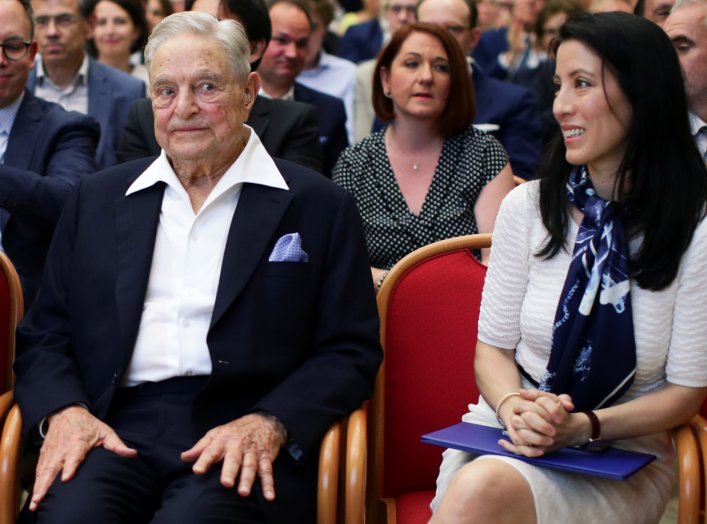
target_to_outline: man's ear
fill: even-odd
[[[469,47],[469,51],[473,51],[478,44],[482,36],[482,32],[480,28],[475,27],[470,30]]]
[[[255,62],[260,59],[263,55],[267,46],[267,42],[264,40],[258,40],[251,43],[251,50],[250,63]]]
[[[260,80],[256,71],[249,73],[245,89],[245,104],[248,109],[250,109],[254,103],[260,89]]]

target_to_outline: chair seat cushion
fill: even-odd
[[[406,493],[396,497],[396,511],[398,524],[427,524],[432,515],[430,508],[430,503],[434,496],[434,491],[419,491]]]

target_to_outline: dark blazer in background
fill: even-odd
[[[124,72],[102,64],[93,58],[89,58],[88,75],[88,115],[92,116],[100,125],[101,134],[96,153],[96,162],[99,168],[109,167],[117,163],[115,154],[128,112],[132,101],[146,96],[146,87],[143,81]],[[28,81],[28,86],[34,93],[36,81],[36,67],[30,74]]]
[[[539,117],[537,103],[531,91],[522,86],[487,76],[484,71],[478,64],[474,63],[472,76],[476,95],[476,116],[473,124],[495,124],[499,126],[499,131],[491,133],[501,142],[509,156],[514,174],[526,179],[532,178],[538,165],[542,147]]]
[[[79,178],[96,170],[94,158],[99,137],[99,125],[90,117],[74,112],[67,112],[61,106],[36,97],[26,89],[8,140],[4,162],[0,167],[0,217],[2,225],[2,245],[20,275],[26,307],[31,304],[39,284],[49,244],[64,204],[76,182]]]
[[[376,57],[382,47],[383,41],[383,32],[380,23],[378,19],[371,20],[350,26],[340,40],[337,50],[337,56],[351,61],[355,63],[359,63]]]
[[[323,172],[322,149],[319,140],[320,133],[316,110],[309,105],[288,101],[269,99],[258,95],[246,123],[252,127],[271,156],[294,162],[319,172]],[[116,154],[119,162],[160,155],[161,149],[154,136],[154,118],[150,98],[143,98],[132,102]]]
[[[294,101],[303,102],[312,106],[317,110],[320,128],[319,140],[323,151],[323,173],[329,178],[341,152],[349,145],[346,127],[346,111],[342,100],[333,96],[314,90],[295,81],[294,86]]]
[[[303,453],[297,461],[283,448],[274,464],[276,501],[261,503],[270,523],[308,523],[316,521],[316,484],[319,443],[329,425],[358,407],[371,393],[382,354],[378,341],[378,319],[360,218],[350,195],[318,174],[289,162],[276,161],[290,189],[284,190],[251,184],[244,184],[227,239],[207,342],[214,368],[208,382],[194,400],[194,418],[204,431],[258,409],[276,415]],[[68,202],[52,243],[45,277],[34,308],[27,314],[19,330],[16,395],[21,407],[25,430],[32,428],[45,416],[72,403],[84,403],[97,418],[104,418],[131,358],[141,319],[165,185],[161,183],[127,196],[126,190],[152,159],[125,163],[82,180]],[[293,231],[300,234],[308,262],[268,262],[276,240]]]

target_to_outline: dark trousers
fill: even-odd
[[[219,482],[221,465],[217,464],[206,475],[195,475],[191,470],[191,464],[182,462],[179,454],[192,447],[202,435],[193,422],[192,401],[205,382],[202,377],[172,379],[158,383],[150,383],[118,392],[106,421],[128,446],[138,450],[138,457],[122,458],[101,448],[91,451],[72,480],[64,483],[57,478],[34,516],[25,508],[19,522],[32,522],[58,524],[136,524],[261,523],[264,519],[256,493],[261,491],[260,483],[255,483],[251,497],[243,498],[235,490],[222,487]]]

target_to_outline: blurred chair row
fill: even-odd
[[[318,524],[426,523],[431,515],[429,507],[441,458],[439,448],[420,443],[420,435],[456,423],[469,404],[478,398],[473,369],[477,319],[486,269],[473,257],[472,250],[491,246],[491,235],[472,235],[438,242],[411,253],[393,268],[381,287],[377,297],[385,359],[378,376],[374,395],[370,403],[331,427],[321,443],[318,494]],[[0,352],[6,359],[0,361],[0,424],[2,428],[0,447],[0,524],[12,524],[18,511],[19,491],[17,476],[21,424],[18,406],[13,406],[11,365],[14,352],[14,328],[22,315],[22,299],[17,275],[6,257],[0,252]],[[674,431],[679,473],[679,524],[704,523],[705,471],[707,464],[707,422],[697,414],[693,420]]]

